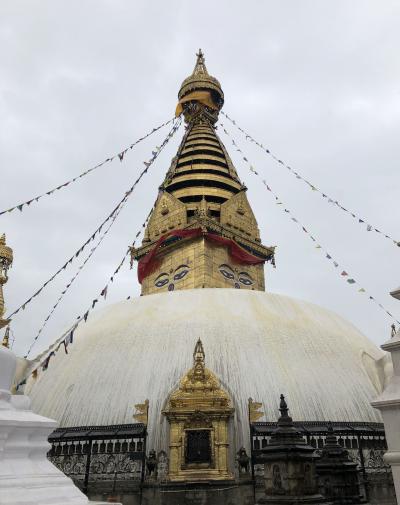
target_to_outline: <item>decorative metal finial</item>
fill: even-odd
[[[332,446],[336,446],[338,445],[337,441],[337,437],[334,434],[334,432],[332,422],[329,422],[327,428],[327,433],[328,431],[325,441],[325,445]]]
[[[202,342],[200,337],[196,343],[195,348],[193,354],[194,365],[197,363],[202,362],[204,365],[205,361],[205,354]]]
[[[0,328],[1,328],[9,324],[9,320],[3,318],[5,310],[3,291],[3,286],[8,280],[8,271],[12,264],[13,260],[13,252],[11,248],[6,245],[6,238],[4,233],[0,237]]]
[[[285,398],[283,394],[281,394],[280,397],[280,408],[279,408],[281,415],[282,418],[288,418],[288,410],[287,404],[285,400]]]
[[[391,326],[391,338],[393,338],[396,334],[397,333],[395,324],[393,323]]]
[[[194,378],[199,381],[203,381],[205,377],[205,354],[202,342],[199,338],[195,346],[193,356],[194,364],[193,368]]]
[[[208,72],[205,65],[205,59],[204,54],[200,48],[197,54],[196,52],[197,59],[194,70],[192,75],[194,76],[199,74],[203,74],[207,76],[208,76]]]

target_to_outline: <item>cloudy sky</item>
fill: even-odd
[[[5,0],[1,1],[0,30],[1,75],[0,80],[0,206],[2,210],[53,188],[119,151],[152,128],[172,117],[180,82],[192,71],[198,47],[204,49],[208,70],[222,82],[226,98],[224,110],[244,128],[321,189],[379,229],[400,240],[398,201],[400,104],[400,4],[395,1],[237,1],[170,2]],[[83,244],[120,199],[143,168],[143,163],[167,133],[164,129],[127,154],[122,164],[117,160],[23,211],[0,216],[0,224],[16,257],[4,292],[9,313],[26,299]],[[232,155],[258,219],[264,244],[276,246],[277,269],[266,266],[267,289],[322,305],[350,320],[378,345],[387,340],[392,320],[354,286],[349,286],[323,254],[291,220],[235,153],[220,128],[222,138]],[[387,293],[400,284],[399,271],[400,249],[377,233],[368,232],[349,215],[332,206],[230,127],[243,151],[289,209],[358,283],[400,319],[400,304]],[[54,313],[31,355],[46,347],[86,309],[116,267],[147,214],[182,135],[181,129],[131,196],[112,229]],[[91,248],[82,255],[13,321],[14,349],[23,355],[58,297]],[[124,268],[110,289],[106,304],[140,293],[135,271]]]

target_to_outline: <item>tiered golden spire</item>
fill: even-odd
[[[241,182],[225,147],[217,135],[215,124],[224,101],[224,95],[219,81],[208,73],[203,52],[199,50],[193,73],[184,80],[179,91],[177,113],[183,114],[187,125],[185,135],[160,188],[160,194],[146,230],[142,247],[132,251],[132,256],[140,261],[153,251],[160,240],[162,245],[150,269],[142,277],[142,295],[168,290],[211,287],[232,287],[248,289],[264,290],[263,261],[273,258],[274,250],[262,245],[256,219],[248,202],[246,194],[247,189]],[[249,261],[245,268],[232,261],[228,241],[234,242],[244,253],[253,256],[255,261]],[[226,239],[223,248],[221,240],[216,247],[216,239],[212,244],[203,238],[209,234]],[[177,230],[183,231],[179,241],[170,239],[166,242],[162,241]],[[202,238],[186,232],[202,229]]]

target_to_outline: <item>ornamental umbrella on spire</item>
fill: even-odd
[[[208,73],[205,63],[205,56],[200,48],[197,54],[197,60],[192,74],[183,81],[178,94],[179,102],[176,109],[176,116],[179,116],[183,111],[186,121],[188,124],[195,114],[201,112],[206,112],[209,119],[214,123],[218,120],[218,114],[222,107],[224,102],[224,95],[219,81]]]

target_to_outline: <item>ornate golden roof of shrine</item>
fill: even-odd
[[[229,394],[221,388],[220,382],[214,373],[205,367],[205,354],[202,342],[199,338],[196,344],[193,355],[193,366],[180,380],[179,388],[170,394],[166,412],[175,411],[197,411],[201,409],[224,410],[233,411]]]

